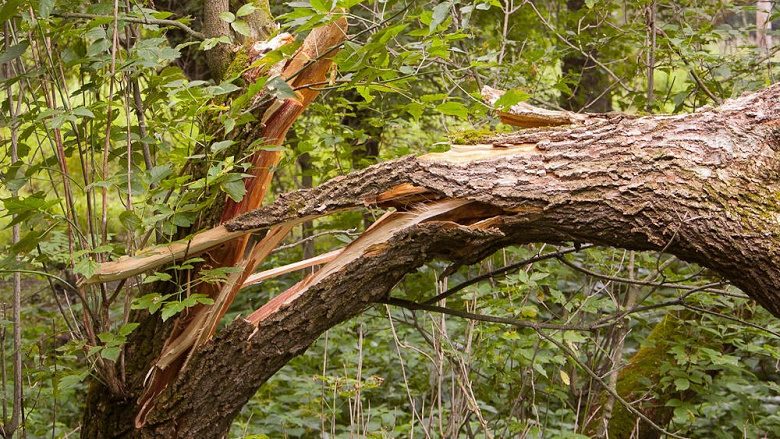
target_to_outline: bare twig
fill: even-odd
[[[322,236],[333,235],[342,235],[353,236],[360,235],[356,233],[356,229],[352,229],[342,230],[330,230],[316,233],[305,238],[292,243],[279,246],[274,249],[271,253],[272,254],[296,247],[307,243],[317,238]]]
[[[545,329],[551,329],[565,331],[592,331],[600,328],[593,325],[563,325],[540,322],[527,321],[509,318],[486,315],[457,310],[450,308],[413,302],[408,300],[391,297],[379,302],[383,304],[397,306],[412,310],[421,310],[446,314],[468,319],[492,323],[505,324],[520,328]]]
[[[521,268],[529,264],[552,258],[558,258],[566,254],[593,247],[593,244],[585,244],[585,245],[568,248],[553,252],[535,256],[513,264],[508,265],[503,267],[475,277],[459,284],[451,288],[436,296],[421,302],[425,305],[433,304],[450,296],[462,290],[467,287],[477,283],[483,280],[491,278],[497,275],[501,274]]]
[[[584,56],[589,59],[611,77],[625,90],[629,92],[633,92],[633,89],[626,85],[624,81],[618,76],[608,67],[590,54],[585,50],[573,44],[557,31],[553,25],[547,21],[534,4],[534,2],[526,2],[533,10],[535,14],[540,20],[544,26],[566,45],[579,52]]]
[[[175,27],[183,31],[193,37],[199,40],[204,40],[207,38],[203,33],[196,31],[183,23],[179,21],[167,19],[158,19],[143,17],[136,17],[124,15],[118,18],[123,21],[140,24],[168,26]],[[105,15],[81,13],[53,13],[52,16],[62,18],[88,19],[103,18],[114,18],[110,15]]]
[[[709,89],[696,72],[695,66],[690,61],[675,44],[673,44],[671,40],[661,28],[658,28],[657,31],[663,34],[666,40],[668,47],[678,55],[683,62],[688,68],[692,78],[699,88],[714,102],[719,105],[723,103],[722,99],[718,97]]]
[[[645,286],[658,287],[688,290],[699,290],[703,287],[692,285],[687,285],[675,283],[657,282],[645,280],[625,278],[607,275],[590,270],[573,263],[558,255],[557,259],[566,265],[574,269],[590,276],[614,282]],[[728,291],[712,289],[712,286],[720,286],[726,284],[725,282],[718,282],[705,287],[706,291],[714,292],[718,294],[731,295]]]

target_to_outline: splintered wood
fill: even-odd
[[[364,257],[366,253],[371,251],[373,246],[380,245],[386,242],[399,231],[444,214],[471,203],[467,200],[450,199],[419,206],[411,212],[389,212],[384,215],[354,241],[344,249],[332,260],[315,273],[310,275],[283,293],[275,297],[259,309],[247,317],[248,321],[256,325],[281,307],[289,304],[302,294],[310,287],[352,262]]]
[[[176,377],[180,369],[185,367],[191,352],[211,338],[220,320],[249,276],[288,233],[299,220],[276,225],[245,256],[249,233],[231,233],[221,226],[184,242],[175,243],[156,250],[152,254],[118,262],[114,266],[103,267],[87,282],[101,282],[116,277],[118,270],[129,268],[134,275],[152,266],[158,266],[187,255],[195,254],[224,243],[208,255],[213,267],[238,267],[221,286],[201,282],[197,291],[214,299],[213,306],[197,306],[178,316],[173,329],[158,360],[149,374],[145,391],[139,401],[140,409],[135,421],[137,427],[143,426],[156,398]],[[311,85],[323,82],[331,68],[333,57],[346,38],[347,22],[343,16],[311,31],[293,57],[283,67],[277,64],[264,72],[249,71],[256,76],[273,75],[277,69],[296,93],[296,98],[274,101],[258,119],[264,123],[262,137],[267,145],[281,145],[294,122],[320,92]],[[227,198],[220,221],[226,222],[241,214],[259,207],[268,191],[274,171],[281,158],[281,151],[262,149],[253,154],[250,160],[252,177],[245,180],[246,194],[239,203]],[[261,56],[264,51],[273,50],[293,41],[292,36],[283,34],[265,43],[256,43],[251,48],[251,56]]]
[[[138,253],[131,257],[125,256],[117,260],[99,264],[98,269],[91,277],[80,280],[81,284],[89,284],[113,281],[127,278],[150,270],[203,252],[245,234],[240,232],[230,232],[223,226],[218,226],[212,229],[198,233],[191,238],[157,246]]]

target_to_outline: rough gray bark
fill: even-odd
[[[233,34],[230,27],[230,24],[218,17],[221,12],[230,12],[229,0],[204,0],[203,5],[203,31],[207,38],[215,38],[226,36],[232,38]],[[207,62],[213,78],[218,81],[222,78],[228,66],[232,60],[231,45],[220,43],[207,52]]]
[[[401,230],[384,245],[372,247],[362,257],[323,279],[254,327],[245,321],[236,321],[195,354],[189,366],[161,399],[138,437],[216,437],[228,430],[230,422],[257,389],[291,358],[303,352],[325,330],[357,314],[384,297],[404,275],[434,257],[470,264],[507,245],[534,242],[588,242],[639,250],[661,250],[715,270],[748,293],[774,314],[780,317],[780,156],[780,86],[730,102],[720,108],[683,116],[595,119],[580,126],[534,130],[485,140],[486,146],[463,147],[460,152],[437,154],[379,164],[352,175],[335,179],[317,188],[287,194],[272,204],[227,223],[230,230],[256,230],[287,220],[353,208],[405,183],[421,188],[415,199],[457,198],[475,201],[442,217]]]
[[[734,100],[717,109],[682,116],[594,119],[584,125],[552,130],[531,130],[483,141],[494,148],[479,152],[480,145],[473,148],[483,159],[467,159],[469,152],[409,158],[374,166],[362,172],[334,180],[316,189],[288,194],[269,207],[252,212],[225,225],[230,231],[260,228],[289,219],[355,207],[404,182],[425,189],[431,196],[474,200],[501,212],[505,223],[515,227],[504,231],[509,242],[529,242],[522,237],[532,231],[543,241],[551,238],[600,244],[638,250],[662,250],[717,271],[745,291],[774,314],[780,316],[780,300],[775,292],[780,285],[780,180],[780,121],[780,86],[774,86],[761,93]]]

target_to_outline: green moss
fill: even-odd
[[[499,134],[510,132],[512,131],[511,125],[499,124],[493,127],[485,127],[473,129],[467,129],[458,131],[454,131],[448,135],[449,139],[452,144],[467,145],[473,145],[483,143],[487,140]]]
[[[639,350],[629,361],[626,367],[620,372],[616,389],[619,395],[628,401],[632,401],[652,390],[649,386],[656,385],[660,380],[660,370],[662,364],[670,359],[671,355],[668,351],[672,342],[684,326],[676,312],[670,312],[653,329],[643,345]],[[609,437],[618,439],[631,437],[636,424],[636,415],[630,412],[621,403],[615,402],[609,425]],[[656,407],[652,408],[644,406],[640,408],[647,414],[649,408],[656,414],[651,417],[656,421],[660,418],[667,418],[671,413],[669,408],[664,407],[665,401],[673,395],[665,395],[660,398],[651,400]],[[661,414],[664,410],[669,413]]]
[[[224,77],[228,79],[239,77],[247,69],[250,64],[249,49],[249,45],[243,45],[234,55],[233,59],[226,70]]]
[[[662,367],[665,363],[672,363],[676,361],[675,353],[671,352],[672,348],[683,340],[690,346],[706,346],[716,349],[720,346],[719,341],[704,333],[698,333],[686,321],[696,314],[686,310],[670,311],[653,329],[641,347],[619,374],[616,390],[621,397],[628,401],[644,401],[634,406],[662,427],[669,423],[673,415],[673,408],[665,405],[673,398],[684,400],[688,397],[687,391],[677,391],[671,386],[662,392],[660,383],[663,378]],[[628,439],[633,437],[637,419],[636,415],[630,412],[620,403],[615,403],[609,425],[609,437],[616,439]],[[659,437],[657,432],[645,424],[639,430],[643,433],[638,436],[642,439]]]
[[[489,137],[493,133],[488,129],[483,128],[481,129],[475,129],[453,132],[448,135],[450,142],[456,144],[462,144],[471,145],[481,143],[481,141]]]

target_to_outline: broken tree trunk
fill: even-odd
[[[198,291],[211,297],[215,303],[210,306],[198,306],[178,316],[173,330],[149,374],[144,392],[139,400],[140,409],[135,421],[137,427],[142,426],[157,397],[175,378],[180,369],[185,366],[193,349],[201,345],[213,335],[219,321],[235,298],[239,289],[250,274],[289,232],[292,225],[283,225],[270,232],[250,249],[249,255],[245,256],[249,235],[240,235],[209,252],[208,260],[213,267],[238,266],[239,272],[230,275],[222,285],[201,284]],[[286,80],[292,88],[298,90],[296,99],[277,100],[267,109],[261,119],[264,124],[261,130],[262,140],[269,145],[278,146],[283,143],[289,129],[308,105],[315,99],[320,91],[310,86],[325,80],[332,65],[332,59],[341,43],[346,39],[347,21],[341,16],[330,23],[312,30],[296,53],[280,72],[280,76]],[[239,203],[228,198],[222,211],[221,222],[228,221],[237,215],[259,207],[269,188],[273,173],[282,156],[280,150],[258,150],[250,159],[252,178],[245,180],[246,194]],[[250,59],[259,58],[266,50],[275,49],[293,40],[290,36],[282,34],[268,42],[255,44],[250,49]],[[243,75],[260,76],[252,68]]]
[[[321,333],[383,299],[402,277],[430,259],[441,258],[460,264],[474,263],[506,245],[536,242],[587,242],[630,249],[663,251],[715,270],[780,317],[780,153],[780,86],[776,86],[691,115],[647,117],[590,117],[575,125],[526,131],[485,139],[477,145],[457,146],[448,152],[386,162],[331,181],[319,187],[287,194],[268,206],[235,218],[216,230],[193,237],[205,249],[242,234],[306,220],[368,204],[396,208],[399,212],[387,214],[316,273],[265,305],[246,320],[237,320],[194,353],[188,365],[163,394],[138,435],[142,437],[177,434],[182,437],[218,437],[259,386],[294,356],[303,352]],[[161,250],[101,266],[97,279],[109,273],[123,277],[122,264],[148,269],[160,262]]]
[[[98,381],[91,385],[85,412],[82,437],[135,437],[140,433],[133,428],[143,424],[145,417],[154,407],[155,398],[176,376],[191,352],[210,337],[241,286],[257,265],[289,231],[289,227],[282,225],[252,247],[245,259],[245,249],[249,236],[237,233],[234,240],[225,240],[219,248],[209,246],[199,249],[208,253],[206,257],[210,266],[241,266],[244,272],[231,275],[224,285],[218,286],[202,283],[197,291],[215,299],[213,307],[196,306],[179,315],[173,325],[163,325],[157,316],[135,316],[143,321],[126,346],[127,368],[127,391],[123,394],[106,394]],[[239,51],[246,56],[236,56],[229,69],[239,72],[248,85],[262,76],[281,76],[296,92],[295,99],[275,100],[266,95],[256,96],[254,111],[261,122],[238,134],[236,129],[232,135],[237,146],[235,155],[261,138],[266,145],[282,145],[288,129],[320,92],[310,85],[323,83],[330,72],[333,57],[346,37],[347,23],[345,17],[336,15],[329,22],[311,31],[291,59],[268,67],[261,63],[259,67],[249,67],[266,53],[294,40],[289,34],[280,34],[268,41],[245,44]],[[241,202],[220,201],[204,216],[206,224],[216,224],[258,207],[267,193],[272,174],[282,154],[275,149],[256,151],[250,159],[252,177],[246,180],[247,193]],[[228,11],[228,1],[205,1],[206,15],[215,18],[218,13]],[[268,16],[254,22],[259,28],[276,26]],[[215,51],[215,55],[224,70],[229,60]],[[221,132],[222,124],[205,130]]]

